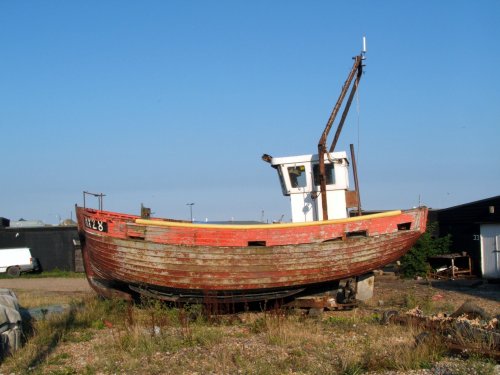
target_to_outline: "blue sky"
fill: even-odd
[[[279,156],[315,153],[320,136],[353,62],[350,58],[359,53],[363,34],[367,37],[367,61],[358,96],[345,125],[337,150],[347,150],[350,143],[356,145],[362,202],[365,209],[408,208],[421,203],[439,209],[500,194],[500,25],[500,1],[280,1],[0,1],[0,156],[0,216],[12,219],[40,219],[51,224],[70,216],[75,203],[82,203],[82,190],[105,193],[104,209],[138,214],[142,202],[160,216],[189,219],[189,203],[194,201],[193,214],[197,220],[256,220],[291,219],[288,199],[282,196],[275,171],[259,159],[263,153]]]

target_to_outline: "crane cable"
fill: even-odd
[[[359,87],[358,90],[356,92],[356,102],[357,122],[357,154],[356,158],[359,164],[360,157],[359,159],[360,151],[360,108],[359,91]]]

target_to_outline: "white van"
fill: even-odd
[[[33,271],[38,269],[38,261],[32,256],[29,248],[10,248],[6,249],[0,249],[0,273],[7,272],[8,275],[14,277],[18,277],[21,272],[28,272]]]

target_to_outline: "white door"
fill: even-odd
[[[483,224],[481,227],[481,261],[483,277],[486,278],[500,278],[500,224]]]

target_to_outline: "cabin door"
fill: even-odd
[[[481,227],[481,257],[482,273],[484,278],[500,279],[500,224],[483,224]]]

